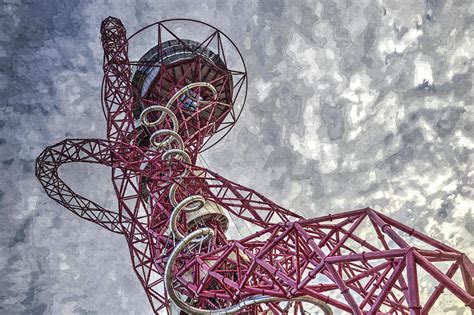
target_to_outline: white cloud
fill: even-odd
[[[261,102],[267,98],[271,90],[272,86],[271,82],[264,81],[262,78],[260,78],[256,80],[256,85],[255,85],[257,93],[258,101]]]
[[[429,62],[423,55],[419,54],[415,60],[414,63],[415,64],[414,77],[413,82],[414,86],[417,86],[421,84],[426,81],[430,83],[431,85],[434,81],[433,80],[433,75],[430,63]]]

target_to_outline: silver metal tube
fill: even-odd
[[[168,108],[163,106],[158,105],[154,105],[144,109],[140,115],[140,120],[142,124],[146,127],[153,127],[161,123],[165,117],[163,113],[164,113],[168,114],[172,120],[173,124],[173,131],[176,132],[178,131],[178,121],[174,113]],[[147,117],[149,113],[151,113],[152,112],[162,112],[162,113],[159,117],[159,118],[152,122],[149,122]]]
[[[174,289],[172,275],[173,266],[182,250],[189,244],[194,242],[195,239],[203,236],[212,237],[214,232],[209,228],[202,228],[192,232],[180,241],[169,256],[165,269],[164,284],[170,299],[174,304],[183,311],[193,314],[202,315],[221,315],[234,314],[249,306],[264,303],[288,301],[289,302],[294,302],[298,301],[311,303],[318,307],[323,311],[325,315],[333,315],[331,308],[324,302],[312,297],[308,296],[297,297],[290,299],[260,295],[257,295],[246,299],[234,305],[225,308],[214,310],[203,309],[195,307],[181,300]]]
[[[176,198],[176,191],[183,178],[189,173],[189,170],[187,168],[180,176],[176,182],[172,184],[172,185],[169,191],[169,199],[172,206],[175,207],[178,205],[178,202]]]
[[[169,195],[170,203],[175,207],[176,207],[178,203],[176,199],[176,191],[179,184],[180,183],[173,183],[169,191]]]
[[[189,154],[183,150],[179,149],[170,149],[165,152],[164,152],[162,156],[163,160],[169,160],[172,154],[173,155],[177,155],[182,156],[185,161],[187,164],[191,163],[191,160]]]
[[[211,84],[207,82],[196,82],[187,85],[182,88],[176,92],[166,104],[165,107],[158,105],[151,106],[143,110],[140,116],[140,120],[142,124],[146,127],[153,127],[157,125],[162,122],[164,118],[164,114],[161,114],[158,119],[153,122],[148,122],[147,116],[150,112],[159,111],[167,113],[172,119],[174,124],[173,131],[177,132],[178,124],[177,119],[173,112],[169,109],[172,105],[182,94],[186,93],[190,90],[197,87],[204,87],[210,90],[213,95],[217,94],[216,88]],[[207,101],[204,103],[208,103]]]
[[[167,129],[162,129],[154,132],[150,137],[150,143],[155,146],[155,147],[160,148],[167,145],[168,143],[166,142],[172,142],[170,141],[175,140],[178,144],[179,149],[183,150],[184,148],[184,143],[182,139],[177,132]],[[160,142],[156,142],[155,139],[156,138],[163,135],[168,135],[166,136],[170,137],[165,140]]]
[[[173,210],[170,216],[170,228],[172,233],[180,240],[186,237],[178,230],[177,226],[177,222],[179,215],[181,211],[188,212],[192,212],[200,209],[204,204],[205,200],[202,196],[198,195],[194,195],[186,198],[179,203]],[[198,205],[191,208],[187,207],[190,203],[198,203]]]

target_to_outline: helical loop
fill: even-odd
[[[166,141],[156,142],[156,138],[160,136],[168,136],[170,141],[174,140],[178,142],[178,147],[183,148],[184,148],[184,143],[182,139],[178,134],[178,133],[172,130],[164,129],[156,131],[150,136],[150,143],[155,146],[155,147],[160,148],[166,145],[167,145]]]

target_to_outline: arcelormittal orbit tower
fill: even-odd
[[[101,24],[101,38],[104,51],[102,97],[102,105],[107,125],[107,139],[68,139],[46,148],[37,159],[36,174],[48,195],[77,215],[125,237],[129,246],[133,267],[148,296],[153,312],[179,314],[298,314],[308,313],[395,314],[428,314],[442,294],[451,294],[453,300],[461,300],[474,315],[474,266],[466,255],[370,208],[308,219],[277,205],[254,190],[228,180],[198,163],[200,153],[210,148],[225,136],[239,118],[247,93],[246,69],[240,53],[231,40],[219,30],[205,23],[184,19],[167,20],[150,25],[127,38],[125,28],[118,18],[108,17]],[[63,163],[99,163],[110,167],[118,205],[116,209],[107,209],[75,193],[58,175],[58,169]],[[421,272],[430,278],[426,285],[419,282]],[[234,233],[247,225],[246,233]]]

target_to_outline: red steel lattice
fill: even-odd
[[[252,314],[297,314],[312,304],[328,315],[337,310],[357,314],[427,314],[443,292],[447,290],[474,312],[474,266],[466,255],[370,208],[308,219],[279,206],[255,191],[228,180],[206,168],[197,165],[198,154],[210,146],[208,140],[215,134],[225,135],[239,117],[237,106],[245,101],[247,83],[245,66],[240,70],[229,69],[226,54],[230,46],[240,56],[233,43],[226,48],[222,41],[228,37],[209,25],[190,20],[168,20],[146,27],[156,30],[157,45],[138,61],[130,61],[128,56],[129,40],[120,20],[110,17],[103,21],[101,30],[104,53],[103,107],[107,122],[107,139],[68,139],[45,149],[37,159],[36,174],[48,195],[59,203],[79,216],[126,237],[129,246],[134,269],[145,290],[154,312],[209,314],[247,313]],[[58,177],[58,169],[62,164],[79,162],[103,164],[111,168],[114,188],[118,199],[118,210],[107,209],[75,193]],[[176,21],[195,23],[208,27],[211,33],[204,41],[196,42],[180,38],[169,24]],[[229,239],[226,231],[231,221],[239,228],[249,223],[253,231],[237,240]],[[426,273],[436,285],[431,292],[420,294],[420,273]],[[457,272],[461,274],[462,283],[453,280]]]

